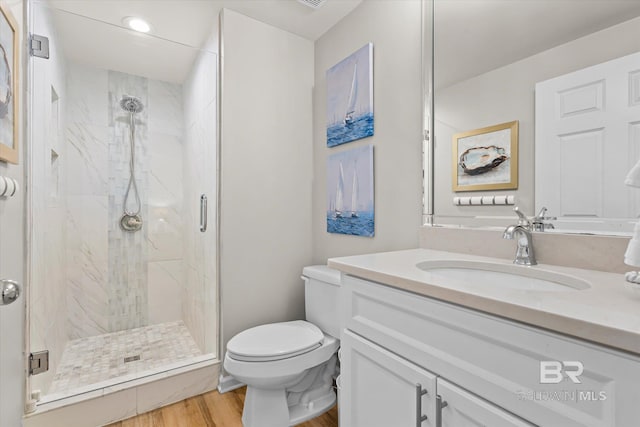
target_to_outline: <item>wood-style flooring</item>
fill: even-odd
[[[222,394],[214,391],[178,402],[174,404],[112,424],[106,427],[242,427],[241,419],[246,387]],[[338,427],[338,417],[337,406],[334,406],[331,410],[321,416],[299,425],[301,427]]]

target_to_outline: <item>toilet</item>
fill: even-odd
[[[304,268],[302,278],[305,285],[305,301],[306,321],[301,320],[261,325],[239,333],[228,342],[224,362],[224,369],[237,380],[248,385],[242,419],[244,427],[284,427],[296,425],[322,414],[334,406],[337,398],[332,384],[337,371],[337,351],[339,347],[340,315],[338,306],[340,285],[340,273],[325,266],[310,266]]]

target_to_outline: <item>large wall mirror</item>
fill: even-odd
[[[557,231],[615,234],[631,232],[640,212],[640,189],[624,186],[625,177],[640,157],[640,1],[618,0],[433,0],[433,74],[433,107],[434,147],[425,154],[425,171],[432,171],[432,182],[427,182],[425,196],[431,197],[424,212],[433,223],[478,226],[502,226],[514,222],[514,204],[530,217],[546,206]],[[472,185],[454,185],[456,180]]]

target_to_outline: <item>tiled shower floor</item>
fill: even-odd
[[[96,336],[78,339],[68,342],[49,390],[49,394],[66,393],[78,388],[119,377],[155,369],[202,355],[200,350],[182,321],[160,324]],[[139,355],[139,360],[125,362],[125,358],[135,358]]]

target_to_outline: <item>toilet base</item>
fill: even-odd
[[[261,389],[249,386],[247,388],[242,418],[243,427],[287,427],[290,425],[289,420],[289,410],[287,404],[286,393],[284,389]]]
[[[335,405],[336,401],[336,394],[333,388],[333,378],[336,372],[337,358],[335,354],[326,362],[312,368],[301,375],[295,383],[283,388],[268,389],[260,388],[248,384],[242,420],[244,427],[285,427],[294,426],[320,415]]]
[[[336,394],[331,389],[330,393],[315,400],[312,406],[308,406],[301,404],[299,404],[289,408],[289,412],[290,418],[289,422],[291,426],[294,426],[316,417],[331,409],[336,403]]]
[[[327,411],[335,405],[337,400],[335,392],[331,389],[325,394],[307,403],[299,403],[291,407],[287,407],[287,399],[285,390],[267,390],[248,387],[245,402],[242,419],[243,427],[285,427],[294,426],[316,417]]]

